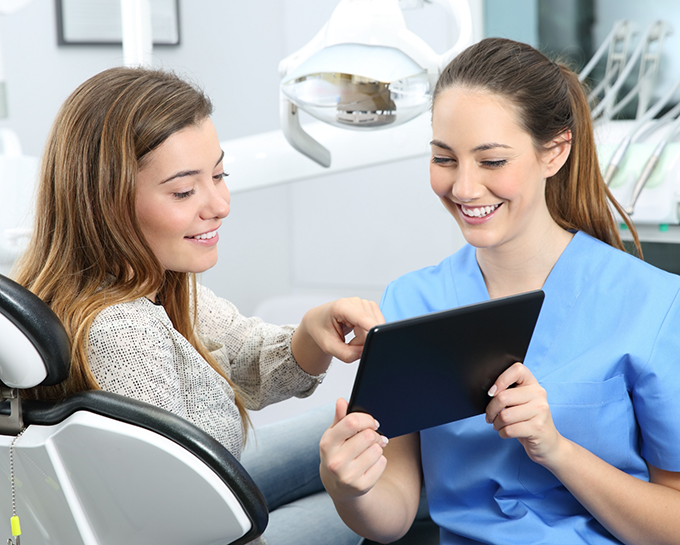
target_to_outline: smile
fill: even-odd
[[[463,214],[469,217],[482,218],[490,214],[503,204],[499,202],[499,204],[487,206],[477,207],[467,207],[463,205],[458,205]]]
[[[213,231],[190,237],[185,237],[192,239],[205,240],[214,238],[217,234],[217,230]]]

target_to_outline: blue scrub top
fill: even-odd
[[[614,466],[641,479],[650,480],[645,462],[669,471],[680,471],[680,324],[679,277],[660,270],[578,231],[552,270],[544,286],[545,300],[524,362],[545,389],[557,431]],[[499,544],[620,543],[590,515],[548,470],[530,460],[518,440],[502,440],[482,415],[420,432],[422,463],[431,516],[442,529],[442,544],[494,543]],[[410,273],[389,284],[380,306],[388,322],[490,299],[472,246],[467,246],[438,265]]]

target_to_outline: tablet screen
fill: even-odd
[[[487,392],[501,373],[515,362],[524,360],[544,297],[543,290],[531,292],[388,323],[372,328],[367,336],[349,404],[349,412],[367,412],[380,422],[380,432],[390,438],[484,413],[489,399]]]

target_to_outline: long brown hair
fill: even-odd
[[[197,317],[195,275],[163,270],[143,236],[135,212],[135,182],[137,174],[151,153],[173,134],[185,128],[198,125],[212,113],[212,103],[201,90],[172,73],[151,69],[118,67],[101,72],[80,85],[62,105],[49,135],[41,166],[33,239],[16,269],[16,279],[46,302],[63,322],[71,340],[71,372],[67,380],[59,386],[35,388],[29,395],[45,399],[60,399],[74,392],[100,388],[88,364],[87,341],[92,321],[105,308],[156,292],[174,326],[218,373],[228,380],[227,376],[198,338],[195,328]],[[246,426],[248,419],[241,396],[234,387],[237,406]]]
[[[554,62],[529,45],[502,38],[487,38],[471,46],[454,58],[441,75],[434,90],[433,104],[440,93],[454,86],[485,90],[504,97],[518,108],[520,123],[532,138],[535,148],[541,152],[553,140],[566,131],[571,131],[571,152],[565,164],[546,184],[546,202],[552,217],[559,226],[568,230],[580,230],[616,248],[624,249],[616,221],[608,203],[617,211],[631,231],[637,251],[642,256],[639,240],[636,229],[621,206],[614,198],[604,182],[599,165],[589,107],[584,89],[576,75],[564,64]]]

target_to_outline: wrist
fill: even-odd
[[[293,333],[291,340],[291,352],[293,357],[301,369],[310,375],[317,376],[322,374],[327,371],[332,358],[323,351],[308,332],[303,317],[303,322],[299,325]]]
[[[577,456],[576,450],[579,446],[559,434],[555,446],[552,450],[549,455],[543,457],[535,461],[546,468],[558,478],[561,473],[565,471],[569,464],[575,460]]]

